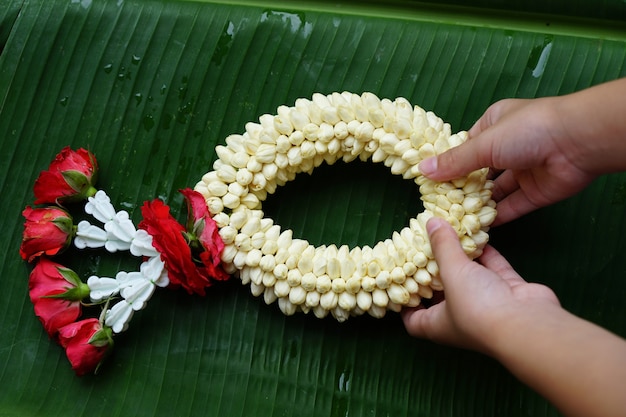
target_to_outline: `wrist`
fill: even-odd
[[[546,298],[532,301],[526,300],[509,302],[498,314],[493,316],[488,333],[485,338],[486,343],[483,352],[502,363],[507,367],[520,356],[521,352],[528,352],[531,346],[536,346],[538,341],[546,340],[549,335],[557,331],[562,321],[570,314],[557,303]]]
[[[626,90],[626,79],[621,79],[555,98],[555,108],[558,115],[562,133],[558,140],[562,151],[574,165],[585,172],[594,175],[599,175],[626,170],[626,120],[623,116],[625,106],[623,100]]]

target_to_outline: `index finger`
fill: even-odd
[[[419,168],[420,172],[431,180],[438,181],[446,181],[462,177],[473,171],[486,167],[493,167],[493,141],[491,141],[489,136],[479,136],[465,142],[460,145],[450,149],[439,155],[428,158],[419,163]]]

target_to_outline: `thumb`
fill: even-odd
[[[433,217],[427,221],[426,227],[429,237],[433,253],[439,267],[440,277],[444,285],[449,291],[451,287],[455,287],[455,283],[463,278],[465,274],[462,271],[467,265],[472,263],[463,250],[459,241],[457,234],[447,221],[441,218]]]

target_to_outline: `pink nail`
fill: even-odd
[[[432,217],[427,221],[426,226],[427,231],[429,235],[431,235],[443,225],[445,221],[443,219],[436,217]]]
[[[428,176],[436,172],[437,168],[437,158],[435,157],[429,157],[419,163],[419,170],[423,175]]]

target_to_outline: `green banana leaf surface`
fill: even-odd
[[[106,190],[117,209],[126,209],[137,224],[143,201],[162,198],[183,221],[186,207],[178,189],[194,186],[217,158],[214,150],[230,133],[243,133],[246,123],[317,92],[372,92],[383,98],[403,97],[449,122],[453,131],[467,130],[492,102],[508,97],[536,97],[564,94],[626,75],[626,32],[623,2],[554,2],[510,3],[483,0],[472,6],[413,2],[374,3],[294,2],[192,2],[149,0],[0,0],[0,231],[0,416],[401,416],[557,416],[558,411],[493,360],[478,354],[414,339],[406,333],[398,314],[389,312],[385,318],[355,317],[343,323],[302,314],[284,316],[275,304],[269,306],[234,279],[210,288],[206,297],[192,296],[182,290],[158,289],[147,308],[135,314],[128,331],[116,338],[115,350],[95,375],[76,377],[61,347],[47,337],[28,298],[28,277],[32,267],[19,257],[24,207],[33,204],[33,181],[65,145],[94,151],[100,166],[98,188]],[[626,176],[615,174],[599,178],[579,195],[491,231],[491,241],[526,279],[552,286],[566,309],[626,337],[626,237]],[[319,167],[309,176],[303,173],[264,202],[265,215],[314,244],[371,245],[390,236],[423,209],[415,183],[393,176],[383,164],[355,163]],[[121,253],[69,250],[59,258],[85,280],[89,275],[112,276],[116,271],[137,269],[137,260]]]

